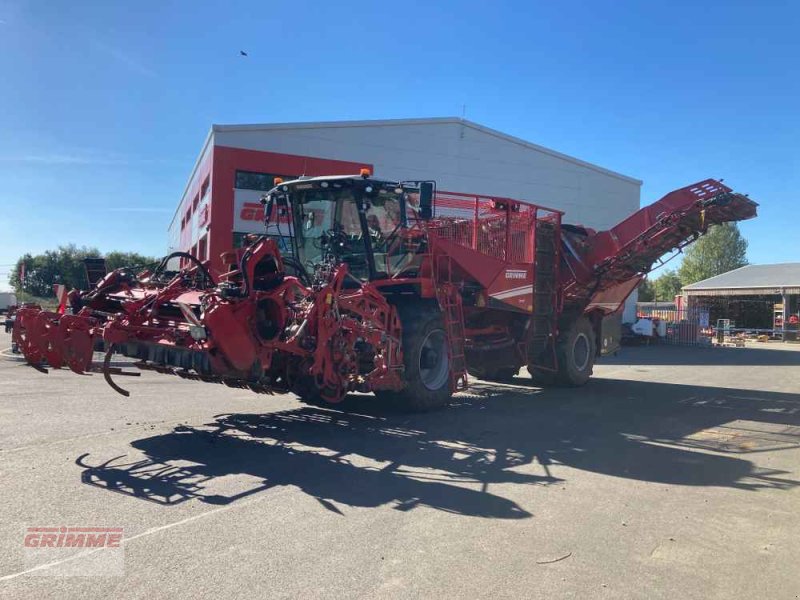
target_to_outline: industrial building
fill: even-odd
[[[393,180],[435,180],[439,190],[489,196],[519,198],[565,211],[565,221],[600,229],[609,228],[639,208],[641,181],[459,118],[414,119],[242,125],[213,125],[201,150],[168,229],[170,251],[181,250],[193,253],[218,274],[223,268],[218,256],[222,251],[241,245],[245,234],[263,232],[263,211],[258,199],[272,186],[275,175],[285,178],[331,174],[354,174],[366,166],[377,177]]]
[[[263,232],[257,200],[271,186],[275,176],[289,177],[357,173],[361,167],[369,167],[377,177],[401,180],[435,179],[440,190],[519,198],[564,210],[567,221],[605,230],[639,208],[641,181],[458,118],[245,125],[212,125],[169,227],[169,249],[191,251],[216,268],[214,253],[230,248],[246,233]]]
[[[710,312],[712,322],[718,319],[731,319],[733,328],[756,329],[794,332],[800,316],[800,263],[782,263],[783,264],[748,265],[684,287],[682,293],[687,306],[706,307]],[[796,337],[791,332],[788,337]]]

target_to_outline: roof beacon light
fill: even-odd
[[[494,210],[515,212],[519,212],[520,208],[520,204],[512,201],[504,200],[492,199],[490,203],[490,208]]]
[[[283,181],[284,181],[282,177],[275,177],[273,181],[273,185],[276,186],[277,186],[283,183]]]
[[[371,173],[369,168],[365,167],[364,167],[362,168],[361,168],[359,173],[362,178],[366,178],[370,177]]]

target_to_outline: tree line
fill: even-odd
[[[660,301],[671,302],[680,292],[682,287],[748,265],[746,254],[748,243],[742,235],[736,223],[726,223],[710,227],[708,232],[686,250],[683,260],[678,269],[666,270],[658,278],[643,281],[639,288],[639,301]]]
[[[103,254],[96,248],[70,244],[36,255],[28,253],[18,259],[13,273],[10,278],[10,285],[19,293],[45,298],[54,297],[53,284],[64,284],[68,288],[87,289],[87,280],[83,262],[85,258],[105,258],[108,271],[119,268],[151,264],[160,259],[131,252],[114,251]]]
[[[746,265],[747,242],[743,237],[736,223],[727,223],[711,227],[707,233],[687,249],[680,267],[676,270],[668,270],[654,280],[646,280],[639,286],[639,301],[672,301],[682,287]],[[151,264],[157,262],[157,258],[136,253],[115,251],[104,255],[96,248],[69,244],[37,255],[26,254],[18,259],[15,269],[9,280],[15,291],[38,297],[53,297],[53,284],[64,284],[69,288],[85,289],[87,285],[83,259],[104,257],[109,271],[117,268]],[[24,271],[24,279],[20,278]]]

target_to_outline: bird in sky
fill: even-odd
[[[245,51],[241,50],[240,51],[240,55],[243,56],[247,57],[248,55]]]

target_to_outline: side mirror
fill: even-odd
[[[262,204],[265,205],[265,224],[269,224],[270,222],[274,204],[274,198],[272,194],[262,196],[261,201]]]
[[[421,182],[419,188],[420,191],[419,196],[419,210],[420,218],[424,220],[428,220],[432,218],[433,214],[434,186],[433,182]]]

